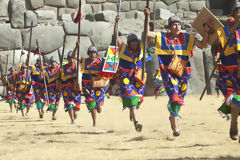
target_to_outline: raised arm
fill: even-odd
[[[150,28],[148,23],[147,25],[147,44],[149,44],[149,42],[153,39],[155,39],[156,35],[156,33],[152,31],[150,31]],[[150,9],[149,8],[145,8],[144,12],[145,14],[146,15],[147,15],[149,20],[147,21],[150,22]]]
[[[196,40],[195,41],[195,46],[197,46],[197,47],[202,49],[207,47],[208,39],[209,41],[209,36],[208,36],[210,32],[212,32],[213,27],[213,23],[210,19],[209,22],[208,21],[205,25],[204,23],[204,29],[205,33],[204,33],[202,41]]]
[[[72,58],[73,59],[77,60],[77,50],[80,45],[80,42],[78,41],[77,40],[76,45],[73,51]],[[79,62],[81,60],[80,56],[79,58]]]
[[[120,15],[117,15],[116,18],[114,28],[113,38],[117,39],[116,38],[118,33],[117,34],[118,30],[117,32],[117,26],[120,19]],[[120,37],[119,39],[118,37],[117,41],[117,45],[120,49],[121,47],[123,43],[123,42]]]
[[[31,55],[30,50],[27,55],[27,58],[25,64],[27,67],[29,63],[30,53]]]

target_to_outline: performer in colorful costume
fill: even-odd
[[[176,116],[180,117],[178,114],[181,106],[183,105],[188,85],[188,82],[191,76],[191,66],[189,60],[190,55],[191,57],[192,50],[194,45],[200,48],[204,48],[207,46],[208,38],[208,33],[205,34],[202,41],[198,41],[192,34],[186,33],[181,32],[181,20],[177,17],[174,16],[169,18],[168,22],[170,33],[161,32],[157,32],[157,33],[149,31],[149,25],[147,31],[148,29],[147,37],[148,41],[152,39],[156,39],[156,48],[155,52],[157,56],[158,54],[159,65],[164,83],[165,89],[169,97],[168,108],[170,112],[170,117],[169,117],[174,136],[179,136],[180,134],[179,128],[177,122]],[[174,71],[170,66],[175,63],[173,59],[178,60],[177,64],[178,63],[182,64],[182,68],[178,68]],[[150,14],[150,10],[145,8],[145,14]],[[204,31],[210,31],[207,24]],[[181,69],[182,73],[181,76],[178,71]]]
[[[16,69],[13,67],[12,66],[9,70],[10,72],[11,73],[5,76],[5,82],[4,80],[6,87],[7,94],[7,98],[6,102],[9,104],[10,108],[10,112],[12,112],[12,107],[15,102],[16,98],[15,92],[15,88],[16,86],[14,84],[16,76]]]
[[[74,51],[69,51],[67,55],[67,57],[68,63],[63,65],[63,67],[61,71],[61,90],[65,106],[65,111],[68,112],[71,120],[72,124],[74,124],[74,121],[77,117],[76,111],[79,111],[80,109],[81,97],[81,92],[76,92],[75,90],[76,86],[74,86],[74,81],[76,80],[77,76],[77,66],[75,62],[75,58],[73,56],[73,52],[74,52],[75,53],[79,45],[76,45]]]
[[[22,114],[22,116],[25,116],[24,111],[26,107],[27,103],[28,100],[26,96],[28,96],[26,95],[30,93],[29,92],[31,85],[32,81],[31,83],[31,78],[30,74],[31,73],[27,74],[27,66],[24,64],[21,65],[21,70],[18,74],[17,72],[16,79],[16,94],[18,101],[18,109],[21,110]]]
[[[39,117],[42,118],[43,118],[44,112],[44,106],[46,103],[46,92],[44,88],[45,88],[44,84],[43,77],[41,70],[41,62],[40,58],[38,58],[36,64],[31,66],[31,76],[33,87],[33,89],[35,97],[35,103],[37,107],[39,113]]]
[[[224,52],[224,54],[220,56],[219,73],[218,86],[225,98],[225,102],[224,103],[218,110],[222,113],[226,114],[231,114],[230,137],[233,141],[238,139],[238,132],[237,121],[239,113],[240,105],[240,80],[239,82],[240,74],[239,70],[240,62],[240,27],[235,31],[235,35],[233,36]],[[221,51],[222,50],[227,41],[228,37],[229,37],[231,28],[235,23],[235,21],[232,21],[227,25],[222,28],[220,28],[217,32],[219,39],[220,40],[215,43],[218,43],[220,47]],[[232,15],[234,19],[240,19],[240,3],[238,2],[234,8],[233,13]]]
[[[108,80],[99,74],[102,70],[104,63],[104,58],[102,57],[98,57],[98,55],[97,50],[95,46],[91,45],[88,49],[87,55],[88,53],[89,57],[90,58],[82,58],[81,62],[82,62],[81,70],[82,70],[83,75],[82,77],[83,93],[85,97],[85,102],[89,111],[91,114],[93,121],[93,125],[95,128],[96,124],[96,112],[101,113],[104,102],[104,98],[106,87],[106,83]]]
[[[57,77],[56,75],[59,71],[59,65],[58,67],[57,62],[53,56],[50,59],[50,66],[46,67],[44,70],[45,78],[46,76],[47,88],[49,100],[50,105],[48,109],[49,110],[53,112],[52,115],[52,120],[56,120],[56,112],[58,108],[61,95],[59,91],[58,90],[57,81]]]
[[[146,77],[146,75],[144,75],[145,78],[142,82],[142,67],[143,49],[143,45],[140,41],[135,34],[132,33],[128,35],[127,40],[127,44],[123,42],[120,38],[116,41],[120,51],[119,54],[120,61],[119,64],[119,68],[121,79],[121,96],[123,104],[123,109],[128,108],[129,108],[130,112],[130,120],[133,121],[135,128],[137,132],[141,132],[142,128],[142,126],[138,121],[136,115],[136,109],[139,109],[140,105],[143,101],[145,85]],[[116,27],[118,22],[120,18],[119,14],[116,18],[115,28],[113,37],[114,36],[115,38],[117,34],[117,30]]]

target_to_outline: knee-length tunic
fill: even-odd
[[[121,82],[120,86],[121,90],[121,96],[123,104],[123,108],[130,107],[135,107],[140,103],[143,101],[145,85],[138,81],[135,76],[137,71],[142,69],[143,48],[143,43],[139,44],[137,51],[133,54],[129,53],[129,50],[127,44],[123,43],[119,55],[120,60],[119,65],[119,69],[121,78]]]
[[[82,77],[83,93],[85,97],[86,100],[85,101],[87,105],[88,110],[90,111],[94,109],[100,110],[100,107],[102,107],[104,103],[104,96],[106,88],[107,87],[103,87],[93,88],[93,82],[92,78],[94,77],[98,77],[101,78],[101,76],[99,74],[102,70],[104,63],[104,59],[103,57],[99,57],[93,62],[89,60],[91,59],[87,58],[82,58],[82,71],[83,75]],[[107,81],[107,79],[104,80]]]

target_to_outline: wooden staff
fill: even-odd
[[[114,63],[114,70],[116,70],[116,63],[117,51],[117,47],[118,37],[119,27],[119,23],[117,23],[117,31],[115,45],[115,50]],[[120,15],[121,9],[121,0],[119,0],[118,14],[119,15]]]
[[[13,66],[15,65],[15,42],[14,44],[13,57],[12,67]]]
[[[44,75],[43,63],[40,49],[39,44],[37,39],[36,38],[36,43],[39,50],[39,56],[41,63],[41,67],[42,65],[41,70],[43,77],[44,84],[46,93],[46,96],[48,108],[50,107],[48,92],[47,87],[45,73]]]
[[[77,81],[76,85],[77,83],[76,88],[76,92],[78,92],[79,88],[79,83],[78,79],[80,78],[79,75],[80,77],[79,72],[79,65],[80,51],[80,45],[77,50]],[[78,23],[78,41],[80,44],[80,37],[81,23],[81,16],[80,19]],[[81,0],[79,0],[79,7],[78,14],[82,15],[81,14]]]
[[[230,34],[227,40],[227,41],[224,46],[220,53],[220,55],[217,61],[218,64],[224,55],[224,53],[228,45],[228,44],[232,37],[235,33],[235,32],[239,26],[240,24],[240,20],[238,20],[240,19],[236,20],[234,25],[233,26],[230,31]],[[207,89],[210,85],[211,79],[213,78],[215,71],[216,70],[218,66],[214,66],[214,67],[213,71],[212,71],[210,76],[206,83],[206,85],[200,97],[200,101],[201,101]]]
[[[33,24],[33,20],[31,23],[30,34],[29,47],[29,51],[28,49],[29,53],[30,53],[31,49],[32,36]],[[29,66],[30,58],[30,54],[29,55],[28,53],[27,66],[27,77],[26,81],[25,88],[27,88],[28,77],[29,71]]]
[[[63,59],[65,50],[65,46],[66,36],[65,34],[63,43],[62,56],[59,49],[58,52],[60,64],[60,70],[59,68],[60,75],[60,79],[61,79],[61,71],[63,64],[62,66],[63,62]],[[60,91],[61,84],[61,80],[58,80],[59,81],[57,86],[55,87],[57,87],[56,92],[57,90],[56,99],[55,105],[57,106],[57,100],[59,97],[61,92]]]
[[[148,15],[146,13],[145,17],[144,28],[143,43],[144,42],[143,54],[142,65],[142,81],[144,80],[145,70],[145,66],[146,52],[147,38],[147,34],[146,36],[147,32],[147,25],[149,25]],[[149,8],[149,0],[146,0],[146,7]]]

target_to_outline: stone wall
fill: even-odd
[[[5,71],[6,53],[12,54],[15,47],[16,51],[15,64],[17,66],[20,61],[20,50],[23,48],[28,51],[29,35],[29,28],[32,21],[34,26],[33,31],[33,37],[31,51],[34,51],[36,47],[35,40],[38,39],[41,49],[41,51],[46,61],[53,55],[58,57],[58,48],[61,52],[64,36],[66,34],[66,46],[65,54],[68,50],[72,50],[77,39],[77,24],[73,23],[73,21],[78,9],[78,0],[0,0],[0,71]],[[113,25],[118,8],[118,0],[82,0],[82,10],[83,16],[81,24],[81,56],[86,57],[86,52],[89,45],[94,44],[102,55],[104,54],[106,49],[110,44],[112,40]],[[157,1],[150,0],[151,15],[151,19],[159,20],[156,28],[163,31],[166,20],[172,15],[176,15],[183,19],[186,23],[184,26],[185,29],[191,27],[190,23],[204,6],[210,7],[209,1],[201,0],[155,0]],[[122,0],[121,13],[121,19],[119,23],[119,35],[125,40],[128,33],[136,33],[140,38],[143,30],[144,16],[143,12],[146,2],[142,0]],[[194,82],[201,81],[201,89],[204,83],[204,77],[201,51],[197,51],[200,53],[193,60],[193,66],[199,65],[193,73],[194,76],[192,80]],[[191,93],[200,93],[200,90],[194,85],[190,87]],[[148,96],[153,94],[152,90],[147,89]],[[12,60],[9,60],[9,66],[12,66]],[[148,71],[155,69],[152,67],[148,67]],[[31,58],[31,63],[34,63],[35,59]],[[219,15],[220,11],[214,11]],[[26,60],[22,57],[21,62]],[[149,66],[157,66],[155,64]]]

